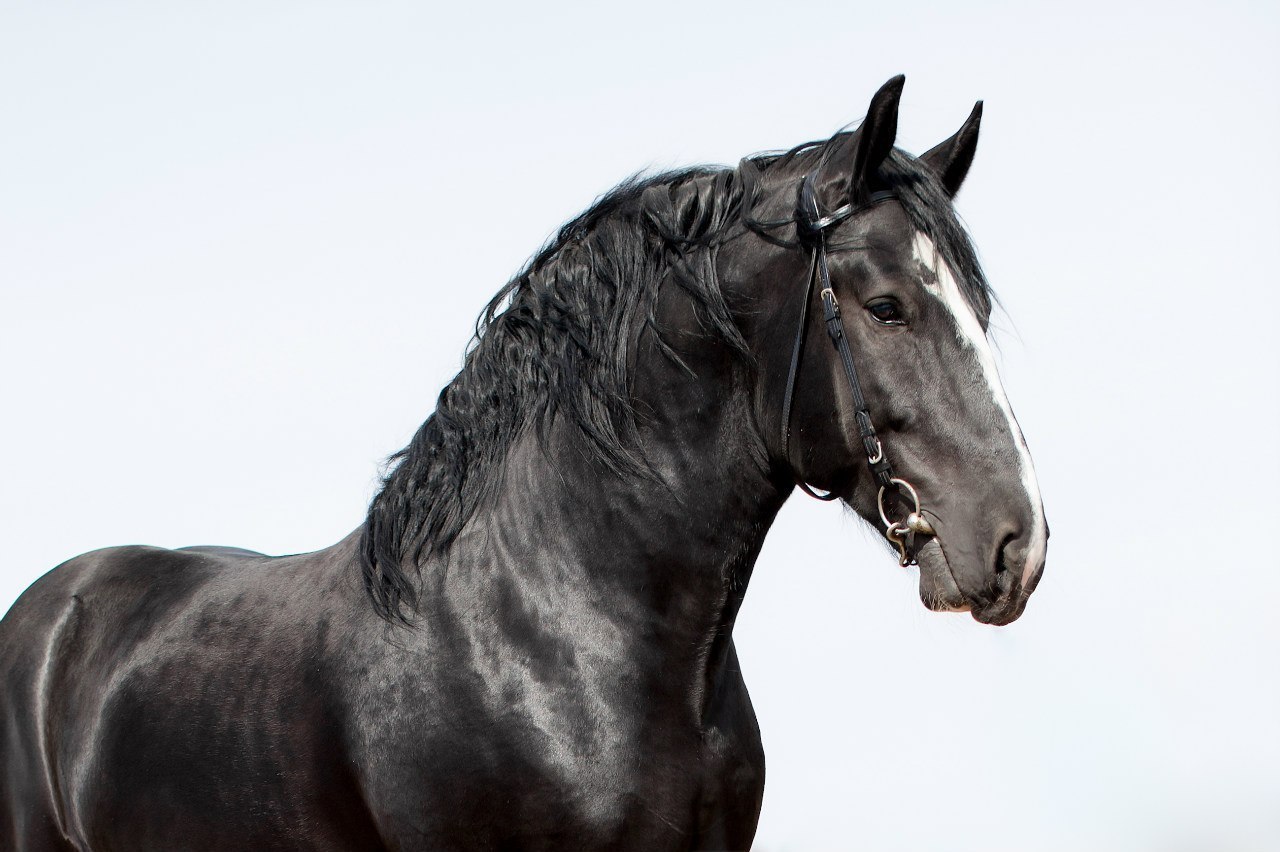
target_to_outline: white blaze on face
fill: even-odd
[[[1031,507],[1033,522],[1027,560],[1022,573],[1022,582],[1025,588],[1044,559],[1047,540],[1047,531],[1039,488],[1031,457],[1002,385],[990,346],[974,311],[960,290],[955,277],[929,237],[922,233],[916,233],[913,246],[915,259],[933,272],[933,280],[924,280],[925,289],[943,304],[955,320],[957,337],[962,347],[972,350],[981,369],[983,377],[995,403],[1005,418],[1017,452],[1020,477]]]

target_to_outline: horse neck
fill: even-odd
[[[634,394],[640,417],[639,442],[656,476],[620,475],[594,459],[579,428],[559,417],[542,430],[528,430],[512,447],[493,498],[463,534],[455,553],[475,542],[488,570],[503,572],[502,594],[530,599],[549,623],[581,617],[612,622],[638,640],[667,649],[655,655],[670,672],[687,666],[705,673],[723,659],[730,631],[764,537],[787,493],[770,477],[747,394],[738,375],[743,370],[724,354],[701,357],[694,378],[644,345],[635,369]],[[484,594],[472,586],[465,594]]]

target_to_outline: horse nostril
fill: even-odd
[[[1000,574],[1020,565],[1016,559],[1016,555],[1010,552],[1015,548],[1011,547],[1018,537],[1016,533],[1010,532],[1003,537],[998,546],[995,568],[996,573]]]

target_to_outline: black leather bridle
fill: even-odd
[[[886,537],[898,547],[903,566],[914,563],[913,547],[915,534],[931,535],[935,532],[921,514],[919,501],[914,488],[906,481],[896,476],[874,427],[842,322],[839,303],[832,287],[828,265],[825,235],[826,230],[875,205],[897,198],[892,192],[876,192],[860,203],[849,202],[824,216],[817,200],[814,172],[802,180],[795,221],[801,242],[812,246],[812,257],[793,348],[784,396],[781,431],[783,455],[789,459],[790,420],[799,368],[806,336],[808,312],[816,280],[819,284],[827,333],[840,358],[853,398],[855,420],[870,470],[879,489],[877,501],[881,517],[886,526]],[[884,498],[887,490],[900,488],[915,506],[904,522],[890,522],[884,507]],[[805,493],[819,500],[830,501],[838,498],[838,493],[819,494],[801,478],[797,483]]]

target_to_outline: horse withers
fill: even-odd
[[[565,227],[490,303],[464,366],[407,447],[397,454],[364,524],[330,549],[276,558],[230,548],[112,548],[75,557],[31,585],[0,624],[0,847],[13,850],[638,849],[748,848],[755,831],[765,779],[759,731],[733,646],[732,627],[767,530],[794,487],[842,500],[885,533],[903,563],[918,562],[923,602],[998,625],[1018,618],[1041,574],[1048,534],[1032,464],[985,341],[992,296],[951,203],[975,154],[981,105],[956,134],[917,159],[894,148],[901,77],[879,89],[859,130],[724,168],[696,168],[626,181]]]

